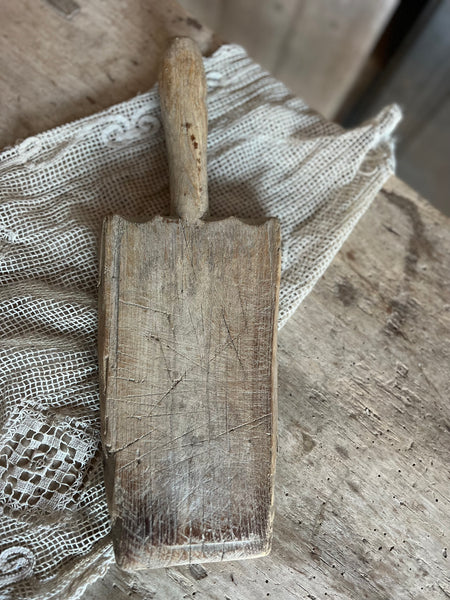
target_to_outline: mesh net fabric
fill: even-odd
[[[0,154],[0,513],[0,598],[73,598],[113,560],[108,537],[108,520],[99,447],[99,418],[96,343],[97,248],[102,218],[114,212],[130,217],[146,217],[167,212],[169,194],[167,164],[156,88],[145,94],[93,116],[30,138]],[[280,328],[312,288],[393,169],[391,134],[401,116],[398,107],[388,107],[376,119],[348,132],[322,118],[249,59],[241,47],[225,45],[205,61],[208,86],[209,135],[208,142],[208,170],[211,214],[217,217],[235,215],[244,218],[278,216],[282,225],[283,247],[280,316]]]

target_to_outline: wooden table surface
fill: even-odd
[[[256,560],[154,571],[144,576],[145,593],[129,586],[131,581],[114,567],[84,593],[83,600],[139,598],[274,599],[438,600],[450,597],[449,562],[450,491],[448,469],[450,461],[449,367],[450,363],[450,221],[396,178],[390,179],[317,286],[282,331],[279,338],[279,452],[277,470],[273,551],[268,557]],[[0,147],[62,123],[84,116],[149,89],[155,81],[158,60],[169,36],[179,33],[193,36],[206,54],[220,43],[212,33],[190,17],[172,0],[76,0],[23,0],[2,5]]]

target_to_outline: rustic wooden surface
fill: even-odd
[[[170,599],[194,598],[243,600],[270,597],[278,599],[407,600],[444,600],[450,596],[448,523],[450,518],[448,467],[450,455],[449,416],[450,302],[450,221],[393,177],[366,214],[317,286],[279,336],[279,452],[275,494],[274,545],[270,556],[256,560],[162,570],[146,575],[146,593],[139,593],[136,583],[113,568],[84,594],[83,600]],[[3,68],[1,145],[88,113],[128,97],[152,84],[156,76],[156,56],[160,55],[158,20],[150,14],[163,5],[149,0],[144,4],[130,2],[79,2],[81,10],[69,20],[45,2],[23,1],[2,6],[1,56]],[[177,33],[205,33],[184,18]]]
[[[449,428],[450,288],[450,221],[393,177],[358,225],[320,282],[279,335],[279,452],[277,462],[273,550],[269,556],[258,560],[205,565],[203,569],[185,567],[152,572],[145,575],[146,596],[135,582],[122,576],[114,567],[83,596],[83,600],[142,598],[192,598],[258,600],[268,595],[279,600],[304,599],[367,600],[444,600],[450,596],[449,563],[449,535],[450,503],[448,466],[450,458]]]
[[[172,217],[157,217],[147,223],[130,222],[118,216],[106,219],[103,227],[99,295],[99,335],[100,397],[106,485],[116,560],[126,571],[194,563],[248,558],[267,554],[271,546],[276,445],[276,344],[280,266],[280,225],[275,218],[253,226],[236,219],[202,221],[208,211],[206,156],[207,121],[206,86],[202,57],[195,41],[180,37],[171,43],[160,66],[159,88],[169,164]]]
[[[125,570],[261,556],[269,551],[272,531],[274,466],[277,422],[275,352],[280,253],[279,224],[274,218],[254,226],[233,218],[208,222],[192,222],[159,216],[147,223],[132,223],[116,216],[105,222],[103,243],[104,255],[101,266],[99,343],[103,441],[104,454],[107,460],[106,481],[116,559]]]
[[[178,35],[188,35],[197,41],[203,53],[207,54],[217,47],[217,41],[210,31],[191,17],[173,0],[93,0],[21,0],[21,2],[1,2],[1,31],[0,40],[2,75],[0,134],[0,147],[14,144],[18,140],[63,123],[92,114],[115,103],[125,100],[147,90],[156,82],[159,60],[169,38]]]
[[[365,61],[378,40],[400,0],[276,0],[180,0],[180,4],[200,21],[210,27],[226,40],[239,43],[245,47],[253,58],[329,119],[335,117],[356,80]]]
[[[206,104],[207,89],[202,56],[197,44],[190,39],[179,37],[173,41],[167,51],[161,64],[159,79],[159,93],[169,166],[171,206],[171,215],[191,220],[202,219],[208,215],[207,158],[207,140],[208,120]]]
[[[205,52],[210,52],[218,43],[205,24],[228,40],[243,44],[254,58],[325,115],[333,118],[353,84],[367,55],[373,47],[399,0],[333,0],[220,0],[182,0],[181,4],[192,13],[191,17],[173,0],[22,0],[18,2],[3,2],[1,7],[2,31],[0,42],[2,53],[2,118],[0,124],[0,147],[48,128],[98,111],[114,102],[124,100],[151,87],[156,80],[158,56],[169,35],[192,35]]]
[[[431,2],[384,72],[375,79],[352,111],[351,120],[360,122],[377,113],[380,108],[393,102],[399,103],[404,112],[404,117],[397,130],[397,173],[444,213],[450,216],[450,171],[448,167],[450,152],[450,41],[450,0]]]

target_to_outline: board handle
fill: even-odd
[[[190,221],[204,218],[208,211],[207,172],[207,129],[206,84],[202,56],[196,43],[188,37],[179,37],[172,41],[162,60],[159,78],[159,88],[162,117],[165,133],[169,167],[171,203],[171,214]]]

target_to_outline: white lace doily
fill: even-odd
[[[96,350],[97,243],[104,215],[147,216],[167,212],[169,200],[167,164],[156,89],[103,112],[23,141],[0,155],[0,504],[0,599],[69,599],[81,594],[84,585],[113,560],[108,539],[108,521],[99,448],[99,411]],[[348,132],[322,118],[249,59],[239,46],[222,46],[206,63],[209,117],[208,166],[211,214],[218,217],[233,215],[246,218],[277,215],[282,223],[283,251],[280,312],[280,328],[312,288],[393,169],[391,134],[401,116],[398,107],[388,107],[376,119]]]

